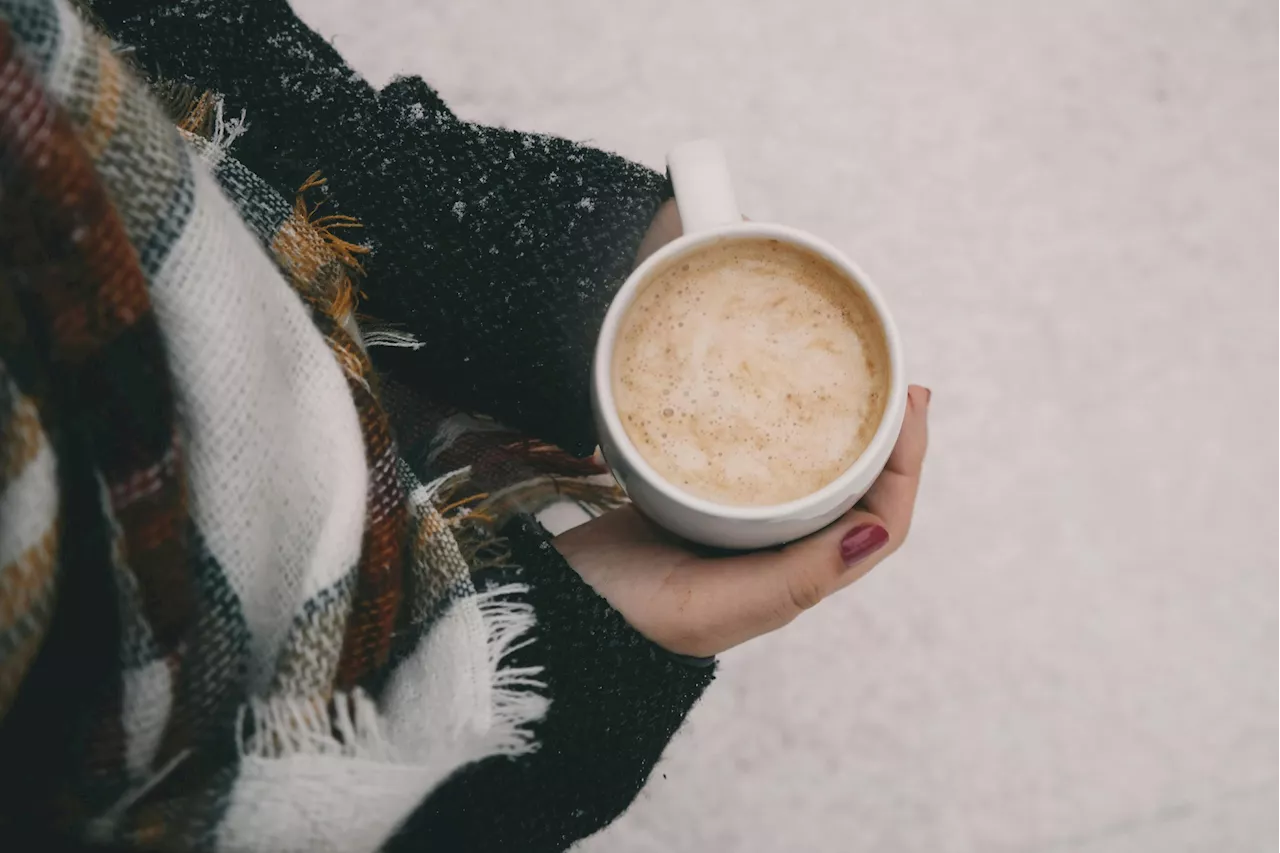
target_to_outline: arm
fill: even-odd
[[[390,850],[413,850],[417,839],[428,839],[448,849],[557,851],[600,829],[625,810],[641,788],[671,737],[714,673],[707,657],[792,621],[823,598],[857,581],[903,543],[909,527],[927,443],[928,390],[912,385],[904,428],[884,473],[859,507],[826,530],[776,551],[706,556],[693,552],[628,507],[608,513],[545,543],[531,523],[515,521],[503,530],[512,548],[511,568],[478,572],[477,583],[526,583],[539,620],[534,642],[520,651],[514,666],[543,666],[552,702],[546,718],[534,727],[539,750],[516,759],[493,758],[462,769],[429,797],[404,827]]]
[[[516,654],[513,666],[541,665],[552,701],[547,716],[534,727],[538,750],[520,758],[494,757],[466,767],[432,793],[386,848],[391,853],[421,849],[559,851],[606,826],[632,803],[682,720],[713,678],[714,666],[684,663],[641,637],[550,548],[531,522],[516,520],[504,532],[512,546],[512,567],[479,572],[476,586],[517,582],[529,585],[528,599],[539,613],[536,640]]]
[[[234,155],[288,198],[315,169],[326,176],[335,211],[354,216],[366,226],[360,235],[375,247],[367,262],[362,311],[410,332],[424,345],[419,349],[375,349],[377,365],[410,385],[585,455],[595,446],[588,395],[592,346],[610,299],[633,265],[643,235],[669,191],[663,176],[616,156],[555,138],[472,125],[457,119],[421,79],[400,79],[378,93],[348,67],[330,44],[299,21],[282,0],[249,3],[209,0],[202,16],[176,1],[100,0],[93,7],[119,41],[136,47],[141,61],[154,73],[218,90],[234,112],[246,109],[250,131],[237,143]]]

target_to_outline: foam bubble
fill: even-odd
[[[721,244],[659,272],[639,295],[626,316],[614,356],[614,396],[630,437],[644,457],[665,477],[695,494],[723,503],[753,505],[780,503],[808,494],[839,476],[862,453],[882,418],[888,379],[887,343],[865,296],[824,260],[776,242],[754,239]],[[660,417],[663,431],[655,435],[645,417],[636,429],[636,417],[646,412]]]

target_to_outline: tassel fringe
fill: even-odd
[[[514,667],[504,665],[510,656],[536,641],[529,635],[536,622],[532,605],[514,598],[528,591],[526,586],[515,584],[501,587],[479,594],[475,600],[487,631],[487,647],[493,710],[490,728],[490,744],[494,753],[511,756],[528,753],[537,747],[527,724],[544,717],[550,702],[544,694],[547,684],[538,677],[543,667]]]
[[[336,693],[332,698],[283,696],[250,699],[237,713],[236,746],[241,757],[260,759],[285,759],[296,756],[327,756],[399,764],[421,761],[425,756],[405,755],[384,736],[382,719],[374,701],[359,688],[349,693]],[[490,590],[458,602],[459,606],[476,605],[484,627],[492,711],[485,740],[488,754],[519,755],[537,748],[528,725],[544,715],[549,705],[540,666],[507,666],[510,656],[536,641],[530,634],[537,621],[532,605],[517,598],[528,591],[525,585],[511,584]],[[424,709],[424,725],[429,725],[429,709]]]

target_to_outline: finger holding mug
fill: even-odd
[[[733,549],[760,548],[797,540],[833,523],[867,493],[890,457],[908,406],[901,339],[882,295],[855,264],[823,240],[791,227],[742,221],[723,152],[715,142],[702,140],[677,147],[667,159],[684,234],[654,252],[636,268],[610,304],[597,345],[593,375],[593,408],[604,458],[632,501],[653,521],[691,542]]]

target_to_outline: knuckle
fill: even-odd
[[[824,597],[825,591],[813,573],[807,572],[788,574],[786,586],[793,613],[798,613],[806,611],[816,606]]]

